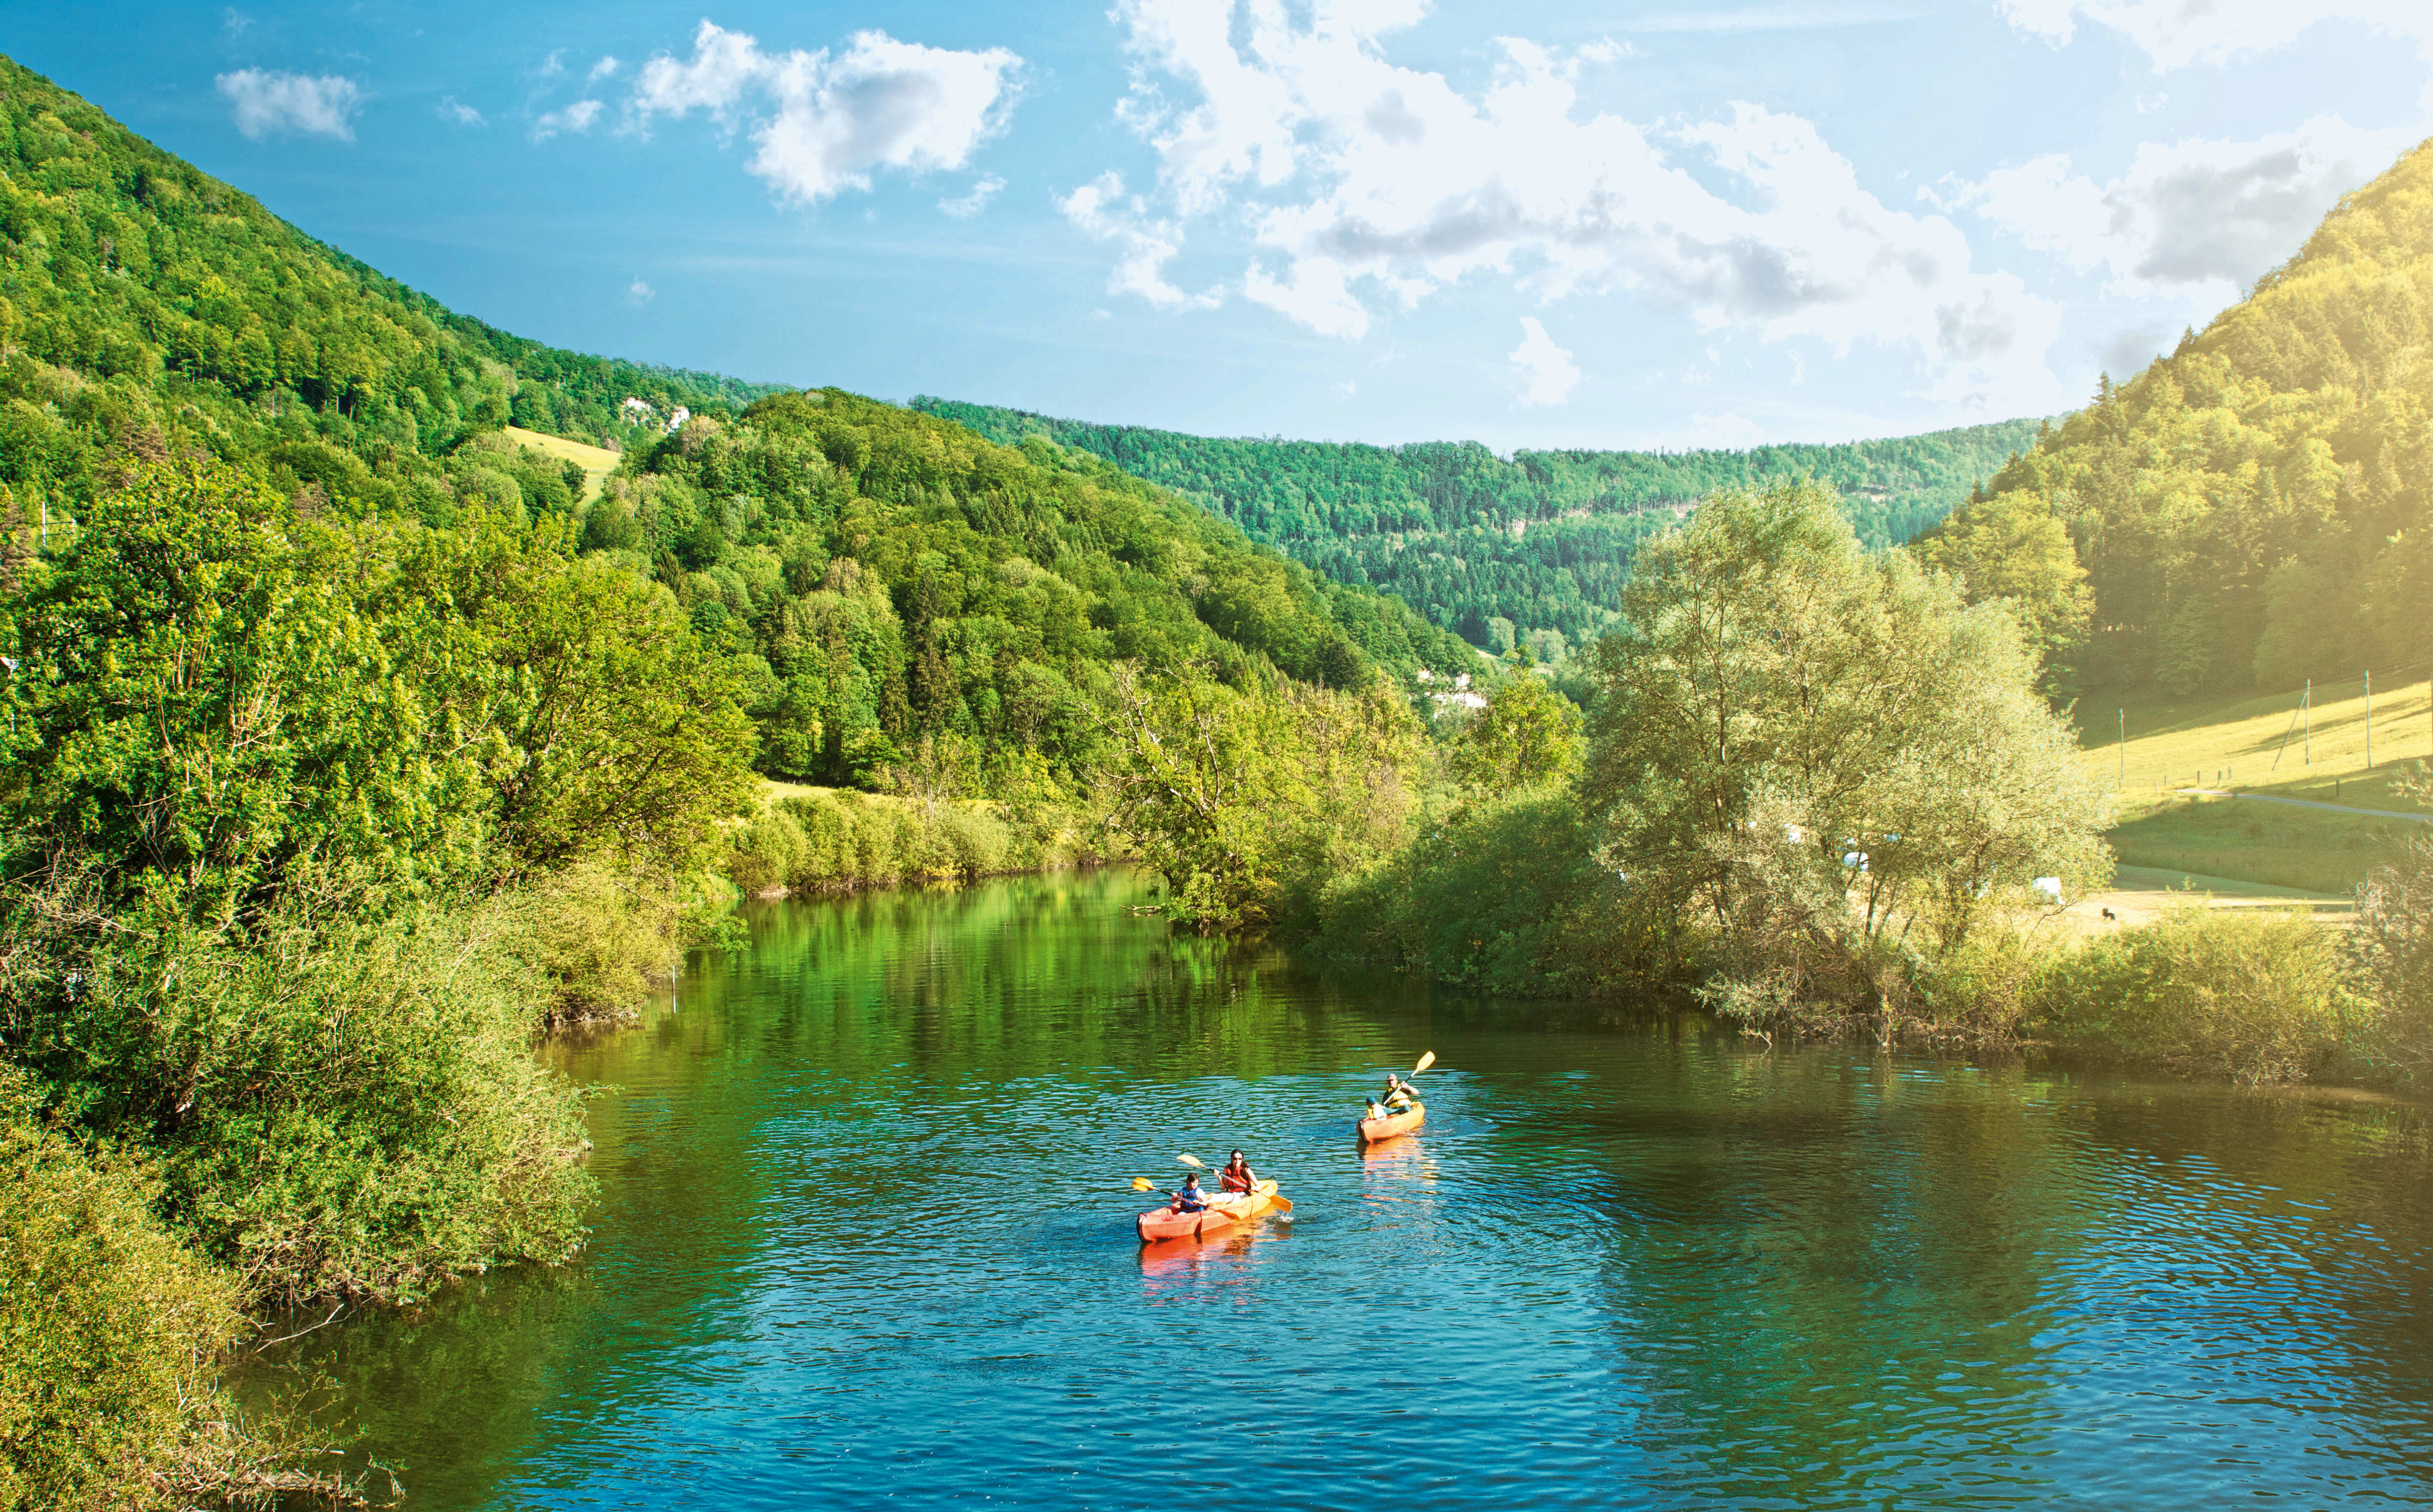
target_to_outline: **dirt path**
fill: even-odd
[[[2116,869],[2113,888],[2078,899],[2062,911],[2062,918],[2073,927],[2093,934],[2152,922],[2169,908],[2197,904],[2213,909],[2303,909],[2325,924],[2344,924],[2354,921],[2354,898],[2345,894],[2328,893],[2155,868],[2122,866]]]
[[[2421,823],[2433,823],[2433,815],[2365,808],[2315,801],[2275,797],[2253,793],[2213,789],[2185,789],[2174,790],[2182,796],[2228,798],[2265,803],[2361,817],[2375,817]]]

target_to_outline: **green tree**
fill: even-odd
[[[1477,787],[1515,790],[1541,785],[1568,775],[1579,766],[1581,717],[1578,707],[1536,673],[1523,670],[1508,676],[1487,696],[1486,705],[1470,714],[1454,736],[1449,752],[1452,770],[1459,780]]]
[[[1108,771],[1111,824],[1167,880],[1172,913],[1208,932],[1254,929],[1307,914],[1327,883],[1392,852],[1405,839],[1423,733],[1404,700],[1383,685],[1346,694],[1297,685],[1236,690],[1195,669],[1162,678],[1125,666],[1116,671],[1105,718],[1119,754]]]
[[[2095,599],[2065,523],[2032,496],[2006,494],[1972,500],[1914,542],[1911,549],[1925,564],[1951,575],[1971,603],[1993,601],[2006,604],[2018,619],[2028,648],[2038,656],[2047,692],[2063,696],[2076,690]]]
[[[1906,1007],[1922,947],[1956,948],[1988,908],[2025,897],[2039,875],[2077,887],[2102,872],[2101,800],[2072,759],[2072,739],[2033,690],[2033,668],[2011,614],[1999,605],[1964,606],[1951,582],[1902,554],[1868,555],[1824,489],[1796,484],[1759,493],[1719,493],[1682,529],[1648,544],[1625,601],[1625,626],[1592,653],[1598,692],[1582,791],[1604,827],[1602,855],[1641,919],[1659,921],[1718,974],[1712,988],[1728,1010],[1765,1020],[1809,1010],[1881,1012],[1885,1028]]]

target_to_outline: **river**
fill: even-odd
[[[2433,1187],[2420,1113],[2400,1104],[1881,1056],[1846,1047],[1765,1051],[1695,1026],[1647,1027],[1589,1008],[1493,1002],[1296,970],[1278,954],[1167,934],[1135,873],[1110,870],[756,908],[749,947],[695,956],[674,1002],[638,1028],[551,1050],[570,1075],[607,1087],[591,1107],[602,1198],[587,1259],[562,1271],[499,1270],[409,1311],[349,1317],[296,1344],[417,1508],[1157,1507],[1199,1496],[1311,1507],[2197,1507],[2226,1499],[2304,1508],[2433,1503]],[[1238,1144],[1297,1205],[1229,1240],[1146,1253],[1132,1233],[1135,1175],[1171,1182],[1182,1151],[1215,1163]],[[1424,1131],[1365,1155],[1350,1132],[1359,1093],[1432,1048]]]

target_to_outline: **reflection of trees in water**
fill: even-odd
[[[883,1420],[869,1393],[1049,1375],[1087,1279],[1131,1265],[1131,1175],[1174,1180],[1173,1152],[1241,1143],[1303,1203],[1304,1232],[1269,1220],[1175,1257],[1148,1253],[1119,1312],[1087,1314],[1095,1337],[1138,1326],[1155,1341],[1207,1302],[1350,1277],[1342,1292],[1294,1294],[1324,1335],[1406,1327],[1415,1360],[1547,1374],[1548,1427],[1661,1504],[2072,1500],[2140,1397],[2151,1430],[2243,1370],[2294,1419],[2257,1439],[2270,1451],[2304,1430],[2382,1463],[2428,1462],[2424,1251],[2433,1201],[2419,1115],[2214,1091],[1882,1062],[1840,1047],[1758,1055],[1685,1019],[1644,1033],[1631,1010],[1430,996],[1399,978],[1331,977],[1126,911],[1149,884],[1117,869],[766,908],[751,948],[696,957],[677,1013],[551,1052],[577,1079],[616,1085],[592,1112],[604,1196],[591,1259],[572,1271],[497,1274],[416,1313],[339,1323],[295,1347],[345,1381],[376,1450],[418,1462],[403,1477],[424,1506],[503,1502],[525,1466],[560,1479],[693,1463],[783,1390],[802,1423]],[[1350,1145],[1351,1095],[1431,1048],[1428,1127],[1406,1153]],[[2155,1453],[2203,1457],[2225,1440],[2182,1428]],[[1602,1353],[1575,1349],[1571,1298],[1584,1298]],[[1323,1420],[1282,1419],[1280,1431],[1324,1436]]]
[[[381,1460],[407,1494],[406,1505],[485,1505],[536,1435],[541,1416],[553,1401],[597,1401],[597,1379],[610,1357],[592,1347],[607,1321],[601,1289],[585,1270],[524,1266],[479,1277],[451,1288],[423,1308],[366,1312],[268,1350],[235,1383],[250,1405],[288,1399],[275,1378],[285,1370],[330,1381],[341,1388],[341,1401],[319,1413],[337,1442],[362,1436],[345,1463],[377,1503],[386,1501],[391,1479],[368,1462]],[[323,1314],[298,1313],[269,1319],[265,1328],[273,1337],[315,1324]],[[445,1445],[442,1455],[402,1452],[398,1445]]]
[[[1636,1220],[1614,1229],[1601,1259],[1622,1376],[1639,1405],[1627,1429],[1636,1445],[1673,1464],[1692,1504],[1882,1496],[1896,1487],[2001,1498],[2001,1487],[2036,1481],[2032,1444],[2053,1421],[2039,1335],[2054,1319],[2044,1283],[2058,1257],[2079,1242],[2086,1174],[2014,1074],[1852,1065],[1847,1051],[1674,1060],[1607,1119],[1611,1178]]]

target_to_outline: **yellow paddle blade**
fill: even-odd
[[[1207,1168],[1203,1163],[1194,1155],[1187,1153],[1183,1153],[1177,1156],[1179,1163],[1190,1167],[1203,1170]]]
[[[1145,1178],[1133,1178],[1131,1183],[1132,1191],[1148,1191],[1154,1189],[1154,1183]]]
[[[1435,1052],[1431,1051],[1424,1054],[1418,1062],[1412,1074],[1416,1075],[1426,1070],[1435,1063],[1436,1059]]]

